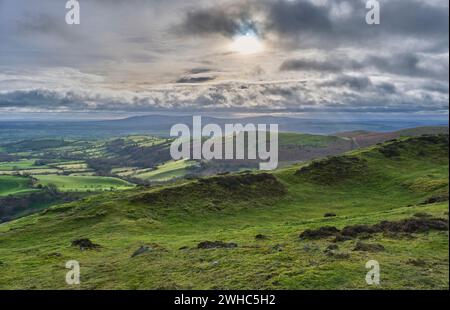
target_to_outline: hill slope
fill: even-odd
[[[367,261],[376,259],[381,265],[381,288],[388,289],[448,288],[448,135],[401,139],[366,149],[306,164],[297,165],[270,173],[228,175],[196,180],[185,180],[169,186],[139,189],[90,197],[82,201],[51,208],[45,212],[0,225],[0,288],[72,288],[65,284],[65,261],[78,260],[81,266],[81,289],[271,289],[336,289],[369,288],[365,281]],[[94,246],[87,241],[72,243],[86,238],[99,246]]]
[[[29,179],[23,177],[11,176],[0,176],[0,197],[20,193],[31,191],[33,190],[31,187],[31,183]]]
[[[338,137],[347,138],[351,139],[354,143],[356,147],[368,147],[375,144],[379,143],[383,143],[389,140],[396,139],[402,137],[415,137],[425,135],[432,135],[447,134],[448,136],[449,130],[449,126],[426,126],[424,127],[417,127],[405,129],[397,131],[389,132],[372,132],[362,131],[344,132],[336,134]]]

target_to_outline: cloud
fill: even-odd
[[[180,112],[187,111],[191,112],[200,111],[254,112],[256,108],[260,112],[386,112],[425,112],[430,113],[448,111],[448,102],[441,97],[420,93],[407,95],[403,93],[395,96],[388,96],[384,93],[360,93],[356,91],[342,93],[341,89],[321,95],[318,101],[317,94],[309,92],[307,88],[300,91],[296,85],[285,85],[281,88],[271,85],[255,85],[248,88],[245,92],[230,90],[225,84],[222,90],[192,89],[186,89],[182,92],[175,90],[157,90],[145,92],[139,94],[110,92],[94,93],[59,92],[46,90],[18,91],[0,94],[0,108],[15,108],[22,111],[102,111],[147,112],[153,111]],[[352,90],[364,89],[353,86],[359,84],[352,84]]]
[[[310,71],[336,73],[341,73],[347,71],[368,71],[372,70],[372,73],[383,74],[390,74],[402,76],[407,76],[413,78],[429,78],[441,80],[448,80],[449,71],[448,69],[448,57],[434,56],[425,54],[421,56],[415,53],[401,53],[382,56],[368,54],[363,60],[356,60],[338,56],[333,58],[331,57],[325,60],[297,59],[289,59],[284,61],[280,67],[280,71]],[[447,65],[436,65],[445,63],[447,61]]]
[[[397,93],[397,88],[394,84],[387,82],[382,82],[376,86],[382,93],[389,94],[393,94]]]
[[[342,75],[331,81],[325,82],[321,84],[322,86],[331,87],[346,87],[351,88],[351,89],[360,91],[365,90],[369,87],[372,86],[372,81],[367,77],[366,77]]]
[[[372,66],[381,72],[414,77],[420,77],[424,78],[428,77],[440,79],[448,79],[449,72],[448,69],[448,60],[446,65],[435,68],[429,68],[424,65],[421,58],[417,54],[407,53],[400,54],[395,54],[388,57],[370,56],[366,61],[367,66]]]
[[[207,73],[212,71],[212,69],[208,68],[200,67],[196,67],[198,68],[193,68],[188,71],[188,73],[193,74]]]
[[[349,61],[342,59],[336,59],[334,60],[330,59],[322,61],[302,59],[291,59],[283,62],[279,69],[282,71],[308,71],[331,72],[341,72],[347,69],[358,69],[362,67],[362,65],[355,61]]]
[[[383,45],[386,49],[398,47],[398,41],[414,41],[418,49],[442,51],[448,50],[448,31],[449,25],[448,2],[444,0],[426,2],[415,0],[381,0],[381,24],[376,26],[367,25],[365,19],[367,11],[365,0],[337,0],[333,1],[301,0],[249,0],[244,2],[234,1],[219,1],[215,7],[198,5],[184,13],[182,19],[175,28],[179,35],[211,36],[215,34],[227,37],[232,37],[238,34],[251,31],[264,38],[270,38],[272,46],[289,50],[315,48],[323,48],[334,49],[341,47],[361,47],[362,43],[368,48],[378,48]]]
[[[33,14],[27,13],[25,17],[21,20],[17,21],[16,28],[18,35],[25,36],[33,36],[37,34],[47,35],[50,36],[54,35],[67,40],[76,38],[75,33],[70,31],[70,27],[65,27],[63,24],[63,18],[58,18],[52,15],[45,13],[41,13]]]
[[[266,25],[267,30],[277,32],[281,34],[297,34],[311,32],[315,32],[328,33],[332,31],[333,26],[329,16],[329,9],[323,6],[316,5],[309,1],[276,1],[268,5],[268,15]]]
[[[176,83],[201,83],[214,80],[216,78],[213,76],[186,76],[188,77],[183,77],[177,80]]]
[[[189,10],[186,14],[183,21],[176,29],[181,34],[197,35],[218,34],[228,37],[232,37],[238,34],[244,34],[250,31],[257,33],[257,28],[245,6],[236,5],[234,6],[229,6],[194,9]]]
[[[54,110],[122,110],[126,111],[187,110],[306,111],[448,111],[448,0],[381,0],[381,25],[370,26],[365,23],[365,0],[216,0],[213,5],[210,0],[139,0],[119,1],[95,0],[82,2],[82,23],[77,27],[68,27],[64,21],[65,10],[60,0],[29,1],[23,0],[0,0],[0,108]],[[245,56],[229,52],[233,37],[248,32],[256,32],[266,49],[259,54]]]
[[[449,87],[448,83],[427,83],[422,87],[426,90],[432,92],[436,92],[444,95],[448,95],[449,93]]]
[[[446,39],[442,36],[448,34],[449,22],[448,1],[422,1],[400,0],[394,1],[383,1],[382,6],[383,21],[382,19],[383,30],[401,34],[413,34],[414,36],[427,37],[439,37],[442,39]]]
[[[449,23],[448,2],[442,1],[435,1],[431,4],[426,2],[414,0],[395,0],[381,1],[381,24],[376,26],[370,26],[365,23],[365,16],[367,11],[365,7],[366,1],[359,0],[335,1],[324,1],[294,0],[292,1],[268,1],[265,9],[267,16],[265,23],[265,31],[276,33],[281,41],[291,41],[297,48],[313,46],[353,46],[363,43],[369,46],[385,44],[392,40],[396,41],[412,39],[416,40],[420,39],[435,45],[439,45],[443,42],[448,48],[448,35]]]
[[[219,82],[204,84],[177,84],[146,87],[138,90],[130,90],[129,86],[122,89],[106,86],[100,77],[67,69],[57,72],[35,72],[25,71],[21,75],[0,75],[0,109],[14,108],[22,110],[83,111],[120,111],[137,112],[160,111],[226,111],[230,112],[243,111],[325,111],[333,112],[346,111],[362,112],[373,111],[391,112],[395,111],[410,112],[432,112],[448,110],[448,94],[428,90],[429,85],[420,80],[416,82],[405,80],[398,86],[393,83],[359,75],[336,75],[336,77],[323,79],[271,82]]]

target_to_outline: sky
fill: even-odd
[[[380,25],[366,24],[366,0],[358,0],[80,0],[81,25],[65,24],[66,0],[0,0],[0,114],[47,112],[116,112],[135,113],[160,111],[175,112],[298,113],[403,113],[414,115],[448,114],[449,96],[449,0],[380,0]]]

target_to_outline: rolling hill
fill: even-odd
[[[417,127],[409,128],[391,132],[382,132],[356,131],[344,132],[335,134],[339,137],[351,139],[354,143],[355,147],[367,147],[378,143],[382,143],[390,140],[402,137],[412,137],[426,135],[449,134],[449,126],[426,126],[424,127]]]
[[[0,289],[42,289],[46,288],[71,289],[65,283],[65,261],[78,260],[81,266],[81,289],[370,289],[365,280],[367,260],[377,260],[381,266],[381,289],[449,289],[448,242],[448,134],[400,139],[337,156],[291,166],[269,173],[243,173],[180,181],[170,185],[154,187],[140,187],[129,191],[105,193],[76,202],[56,206],[38,214],[0,225]]]

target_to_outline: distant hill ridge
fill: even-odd
[[[192,116],[186,115],[146,115],[114,120],[84,121],[47,121],[43,120],[37,121],[0,121],[0,139],[3,133],[18,135],[20,133],[26,137],[59,136],[114,136],[135,133],[144,133],[164,136],[168,136],[171,126],[179,123],[192,125]],[[203,116],[203,124],[213,123],[221,126],[227,123],[279,124],[279,131],[318,134],[332,134],[342,132],[362,131],[373,132],[392,132],[408,128],[427,126],[448,126],[448,121],[441,120],[413,119],[409,120],[401,119],[357,119],[339,118],[331,119],[300,118],[281,116],[272,116],[233,117],[217,117]]]

